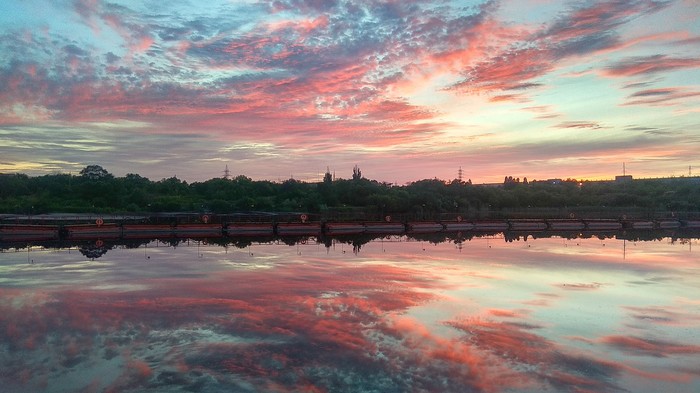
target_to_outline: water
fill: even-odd
[[[0,390],[4,392],[514,392],[700,392],[700,245],[697,240],[624,241],[613,238],[566,239],[561,237],[508,241],[497,235],[462,242],[431,243],[397,236],[371,241],[359,249],[348,243],[319,244],[309,239],[304,244],[256,243],[225,247],[193,240],[177,244],[150,240],[138,246],[110,246],[105,254],[93,247],[6,249],[0,256]]]

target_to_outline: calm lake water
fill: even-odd
[[[623,241],[612,238],[565,239],[557,237],[508,241],[499,236],[479,237],[460,243],[434,243],[394,236],[365,243],[359,250],[347,243],[319,244],[311,240],[294,245],[271,243],[224,247],[192,240],[174,245],[155,241],[132,248],[116,245],[100,256],[89,250],[33,247],[7,250],[0,254],[0,392],[577,392],[700,392],[700,241],[688,240]]]

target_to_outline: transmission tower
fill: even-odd
[[[458,180],[461,184],[463,177],[463,171],[461,166],[460,165],[458,172]]]
[[[227,164],[224,171],[224,175],[223,178],[227,180],[231,178],[231,175]]]

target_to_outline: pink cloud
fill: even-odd
[[[99,15],[103,22],[110,27],[122,37],[126,44],[125,46],[128,50],[127,57],[131,58],[137,53],[146,51],[153,45],[155,41],[146,27],[128,21],[128,15],[124,15],[114,12],[105,12]]]
[[[628,306],[624,308],[631,313],[631,317],[643,324],[650,324],[648,323],[664,325],[687,326],[695,325],[700,323],[700,317],[691,313],[686,312],[683,308],[671,307],[650,306],[644,307]]]
[[[557,63],[564,59],[585,54],[598,53],[621,47],[620,40],[609,32],[637,16],[653,12],[664,7],[660,4],[652,4],[644,2],[621,3],[616,1],[606,1],[574,9],[569,13],[561,16],[552,24],[538,31],[530,32],[523,29],[520,36],[511,37],[511,41],[516,42],[489,59],[480,60],[465,72],[467,78],[453,86],[460,90],[482,93],[523,89],[538,85],[530,82],[556,69]],[[507,94],[500,97],[510,98]]]
[[[520,375],[521,379],[529,380],[534,386],[551,387],[558,389],[572,389],[577,392],[609,392],[616,391],[620,388],[612,381],[621,373],[623,367],[617,363],[577,354],[567,353],[556,344],[517,325],[479,320],[469,320],[465,321],[450,322],[450,325],[465,332],[465,339],[477,348],[486,351],[509,365],[515,370],[529,369]],[[596,369],[596,373],[586,373],[583,369]]]
[[[504,53],[502,56],[481,63],[472,69],[467,80],[455,86],[457,88],[469,90],[475,89],[477,91],[510,90],[520,88],[523,82],[531,80],[552,70],[554,66],[551,61],[550,54],[544,50],[533,48]]]
[[[74,0],[73,5],[74,9],[83,19],[88,26],[96,33],[100,34],[100,29],[97,23],[97,19],[95,17],[99,12],[101,5],[101,0]]]
[[[668,341],[627,336],[611,335],[613,336],[606,336],[600,339],[602,343],[628,353],[638,355],[644,355],[656,357],[666,357],[670,355],[686,355],[691,356],[700,354],[700,346],[676,343],[671,341]]]
[[[556,284],[559,288],[567,290],[573,290],[577,291],[581,290],[585,291],[592,290],[596,290],[600,288],[603,284],[597,283],[563,283],[561,284]]]
[[[604,75],[616,77],[625,76],[633,76],[657,73],[689,68],[696,68],[700,67],[700,59],[692,58],[671,57],[664,55],[654,55],[650,56],[629,58],[618,62],[602,70]]]
[[[596,122],[576,121],[568,121],[564,122],[558,124],[552,127],[558,128],[571,129],[600,129],[604,127]]]
[[[688,98],[700,97],[700,92],[692,91],[679,87],[674,87],[672,88],[662,88],[641,90],[628,96],[628,101],[623,104],[626,105],[652,105],[656,106],[667,105],[676,105],[686,103]]]
[[[486,311],[488,312],[487,313],[493,316],[507,318],[522,318],[523,316],[523,311],[512,310],[496,309],[490,309]]]

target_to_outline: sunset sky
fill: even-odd
[[[318,181],[328,167],[338,177],[349,178],[356,163],[366,178],[400,184],[426,178],[455,179],[461,166],[465,178],[477,183],[502,181],[504,177],[601,179],[621,174],[623,165],[633,177],[683,176],[700,174],[700,7],[697,0],[644,1],[520,1],[288,0],[266,1],[244,0],[146,0],[9,0],[0,2],[0,173],[74,173],[90,164],[99,164],[118,177],[133,172],[154,180],[176,176],[191,183],[221,176],[227,164],[232,176],[242,174],[254,179]]]

